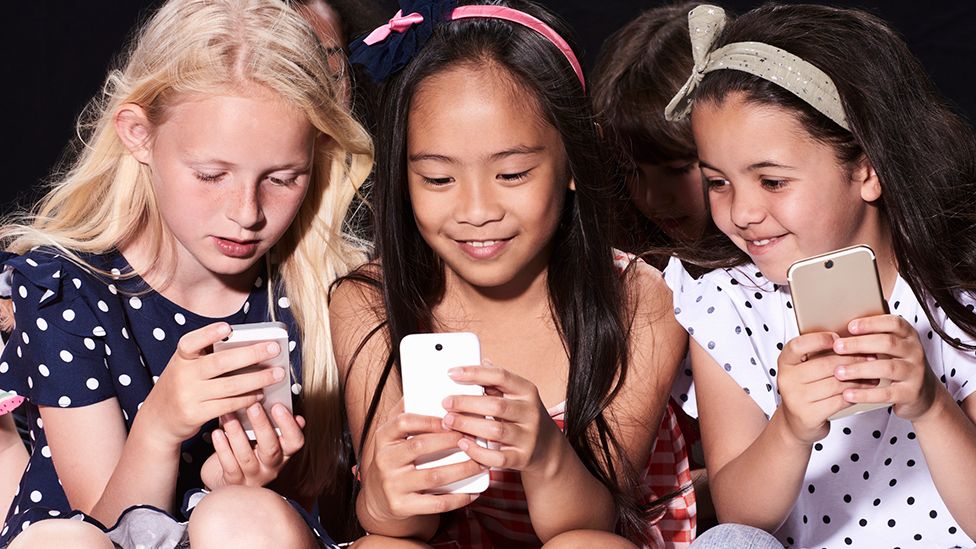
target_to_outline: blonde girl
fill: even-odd
[[[302,505],[337,480],[342,426],[337,376],[332,356],[326,300],[328,284],[362,259],[358,245],[341,230],[345,211],[371,166],[371,140],[338,100],[338,84],[312,29],[287,4],[274,0],[171,0],[142,29],[120,69],[109,73],[104,89],[85,114],[78,157],[35,209],[0,229],[5,249],[14,254],[3,261],[11,287],[13,332],[4,354],[0,388],[23,395],[33,444],[30,461],[0,535],[0,546],[20,547],[59,543],[70,534],[73,546],[113,544],[150,547],[263,546],[312,547],[332,542]],[[230,325],[275,319],[289,326],[289,349],[261,344],[213,355],[210,345],[230,334]],[[282,434],[277,437],[259,400],[262,388],[289,375],[297,406],[310,422],[278,405],[270,413]],[[236,371],[282,352],[290,352],[291,370]],[[255,427],[256,444],[248,443],[235,412],[247,413]],[[81,522],[38,520],[70,516],[98,524],[99,529]],[[197,506],[186,523],[179,503],[188,492],[184,507]],[[212,490],[201,501],[199,488]]]

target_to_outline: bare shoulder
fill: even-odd
[[[381,328],[385,321],[385,316],[379,264],[367,263],[338,281],[332,290],[329,303],[330,325],[334,351],[341,373],[346,373],[365,342],[369,341]]]

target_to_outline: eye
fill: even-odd
[[[197,179],[203,182],[210,183],[216,182],[220,180],[225,174],[225,172],[208,173],[198,172],[193,173]]]
[[[500,174],[496,177],[506,182],[520,182],[524,181],[532,170],[530,169],[522,172],[509,174]]]
[[[728,180],[721,178],[715,177],[710,178],[706,178],[705,180],[708,191],[713,192],[720,192],[726,189],[730,184]]]
[[[788,180],[778,179],[763,178],[761,180],[761,184],[765,189],[773,191],[780,190],[786,187]]]
[[[298,175],[290,178],[285,178],[275,177],[269,176],[268,178],[271,183],[277,186],[290,186],[295,184],[298,179]]]
[[[449,177],[433,178],[422,176],[423,182],[428,185],[435,186],[443,186],[453,182],[453,178]]]

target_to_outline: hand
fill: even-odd
[[[264,342],[216,353],[208,353],[208,349],[216,342],[230,335],[230,326],[225,323],[215,323],[184,335],[180,340],[176,351],[141,408],[135,422],[155,431],[152,436],[169,444],[177,445],[194,435],[204,423],[220,416],[244,409],[264,398],[261,389],[283,379],[286,373],[282,368],[263,369],[259,371],[223,376],[228,373],[268,360],[282,351],[277,344]]]
[[[838,335],[831,333],[821,332],[801,335],[787,343],[778,358],[778,387],[782,400],[778,413],[782,413],[792,435],[801,443],[811,444],[826,437],[830,428],[828,418],[851,404],[842,397],[845,390],[871,386],[863,381],[844,381],[834,376],[837,369],[853,363],[860,363],[866,359],[862,356],[838,355],[831,352]]]
[[[853,320],[848,327],[852,337],[838,339],[833,345],[833,351],[840,355],[875,355],[877,359],[839,366],[836,370],[836,377],[841,380],[864,379],[890,379],[891,383],[883,387],[852,388],[844,391],[843,398],[849,403],[892,403],[895,415],[913,422],[930,410],[939,390],[943,387],[929,367],[917,332],[907,321],[896,315],[880,315]]]
[[[423,492],[478,474],[484,470],[477,462],[470,460],[460,463],[427,469],[416,469],[415,463],[419,458],[434,453],[457,448],[461,434],[443,429],[440,418],[412,414],[400,413],[377,428],[373,436],[373,457],[366,470],[361,470],[360,502],[372,518],[379,522],[407,519],[419,515],[439,514],[466,506],[476,499],[477,494],[427,494]],[[402,412],[402,399],[398,407]]]
[[[252,444],[235,413],[223,416],[222,427],[212,432],[212,439],[215,451],[202,466],[201,479],[210,490],[229,485],[263,486],[275,480],[287,461],[301,449],[304,444],[303,429],[306,421],[300,416],[293,416],[282,404],[276,404],[271,410],[281,434],[280,438],[261,404],[253,404],[245,410],[257,441]]]
[[[565,439],[543,404],[535,385],[525,379],[485,361],[485,365],[450,369],[449,374],[457,382],[483,385],[486,391],[484,396],[450,396],[442,404],[448,412],[443,421],[444,426],[474,438],[480,438],[497,443],[498,449],[483,448],[467,437],[457,443],[472,459],[486,466],[511,469],[526,472],[540,471],[548,463]]]

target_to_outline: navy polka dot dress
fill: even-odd
[[[829,435],[814,445],[802,487],[792,511],[774,535],[787,547],[970,547],[974,545],[951,516],[934,485],[911,422],[895,416],[888,407],[832,421]],[[673,293],[676,319],[769,418],[774,414],[781,401],[777,386],[778,356],[785,343],[799,335],[788,288],[766,280],[754,265],[714,270],[694,280],[675,258],[665,270],[665,278]],[[976,354],[953,348],[936,335],[908,283],[899,276],[889,301],[891,312],[906,319],[919,334],[929,365],[956,401],[960,402],[976,391]],[[691,374],[680,372],[672,393],[690,415],[698,416]],[[938,320],[950,335],[965,341],[969,339],[938,310]]]
[[[153,291],[138,277],[123,276],[132,270],[119,253],[82,257],[87,263],[112,275],[93,274],[51,250],[39,249],[22,256],[2,256],[14,306],[16,325],[0,358],[0,388],[24,396],[32,446],[30,460],[0,534],[0,548],[9,543],[14,536],[36,521],[73,514],[55,470],[38,406],[81,407],[113,398],[118,400],[127,429],[131,427],[138,410],[173,355],[181,335],[221,320],[233,324],[269,321],[267,282],[262,274],[256,281],[250,296],[239,311],[225,318],[206,318],[180,307]],[[213,420],[182,445],[174,509],[180,509],[183,497],[203,488],[199,469],[213,451],[209,436],[218,423]],[[300,351],[287,297],[276,296],[276,317],[289,326],[293,394],[300,394]],[[177,519],[153,509],[159,520],[150,530],[178,529],[171,545],[152,540],[148,547],[182,546],[185,516]],[[331,544],[320,524],[302,511],[303,516],[324,544]],[[130,512],[124,513],[116,530],[122,530]],[[127,546],[131,542],[114,539],[118,545]]]

